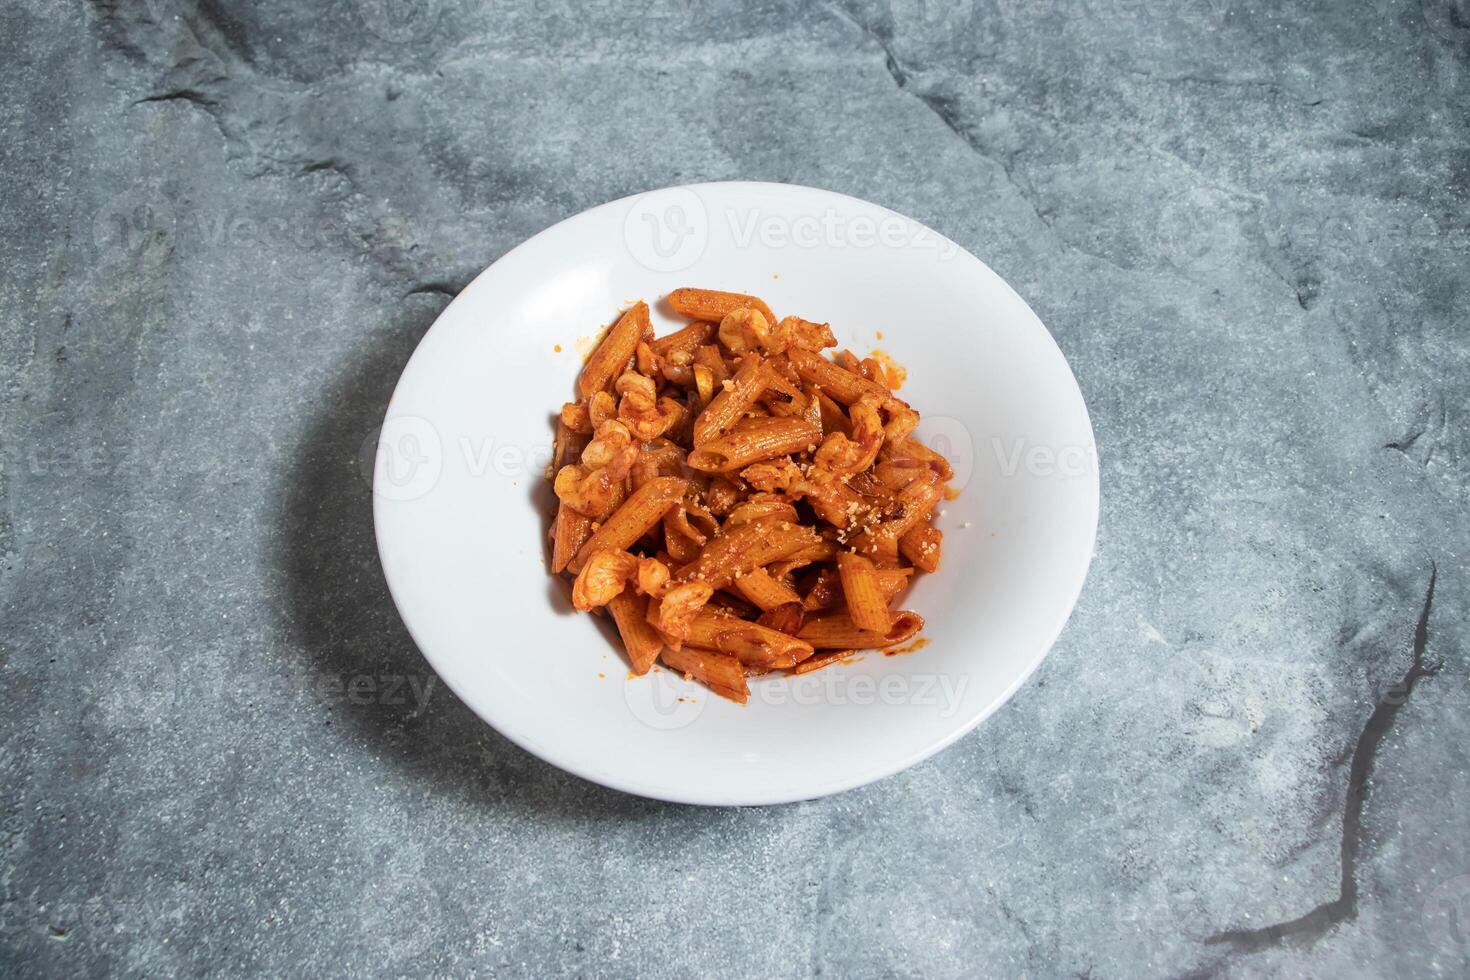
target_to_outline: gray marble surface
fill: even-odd
[[[0,700],[0,973],[729,976],[1464,976],[1470,968],[1470,655],[1466,649],[1470,486],[1470,9],[1460,0],[1251,4],[1233,0],[990,0],[735,4],[297,0],[8,0],[0,10]],[[1031,301],[1069,357],[1090,404],[1102,457],[1103,513],[1096,560],[1079,608],[1050,658],[1012,702],[968,738],[909,772],[835,798],[779,808],[705,811],[633,799],[566,776],[505,742],[439,686],[400,625],[377,567],[361,459],[399,369],[450,294],[527,235],[596,203],[656,186],[727,177],[796,182],[852,193],[919,218],[980,255]]]

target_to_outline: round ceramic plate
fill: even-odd
[[[1094,437],[1079,387],[1051,336],[1023,300],[980,260],[919,223],[858,199],[798,186],[735,182],[678,187],[612,202],[567,219],[524,243],[487,269],[451,303],[419,345],[391,398],[375,460],[375,521],[381,559],[394,600],[416,643],[441,677],[473,711],[527,751],[586,779],[642,796],[699,804],[751,805],[808,799],[859,786],[916,764],[965,734],[1009,698],[1046,655],[1077,600],[1090,561],[1099,511]],[[924,416],[918,436],[952,460],[958,497],[942,504],[943,558],[939,573],[921,577],[900,604],[926,617],[922,643],[902,656],[875,653],[804,675],[752,677],[750,703],[739,706],[666,669],[632,678],[607,620],[571,611],[565,584],[547,575],[547,530],[555,502],[545,477],[554,420],[599,332],[632,300],[647,299],[660,334],[682,325],[663,301],[671,289],[687,285],[757,294],[778,312],[830,323],[841,345],[863,355],[879,349],[908,371],[899,394]]]

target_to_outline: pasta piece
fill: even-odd
[[[850,540],[854,550],[871,558],[881,564],[887,563],[890,567],[896,563],[899,549],[898,541],[909,529],[927,518],[940,498],[942,492],[937,480],[914,480],[898,494],[896,500],[902,509],[900,515],[878,526],[864,530]]]
[[[816,653],[811,657],[791,668],[791,673],[797,675],[811,672],[833,664],[847,660],[855,656],[856,651],[849,649],[839,649],[837,650],[826,650]]]
[[[692,534],[675,519],[680,508],[674,507],[663,517],[664,546],[675,563],[683,564],[695,560],[698,556],[704,541],[699,537]]]
[[[914,569],[910,568],[900,568],[896,569],[877,569],[877,581],[886,605],[891,605],[893,599],[908,586]]]
[[[929,474],[933,472],[925,461],[911,458],[887,459],[877,464],[872,471],[872,475],[883,488],[894,493],[900,492],[916,479],[929,479]]]
[[[723,383],[720,390],[695,420],[693,441],[696,448],[718,437],[733,426],[753,404],[763,389],[761,368],[764,362],[759,354],[752,353],[744,359],[734,377]]]
[[[708,343],[715,331],[715,325],[711,323],[696,321],[675,332],[649,342],[649,346],[655,354],[666,358],[678,351],[692,352],[698,347]]]
[[[808,562],[827,561],[835,558],[838,548],[835,542],[829,539],[820,537],[813,540],[785,556],[788,560]]]
[[[860,629],[877,633],[886,633],[892,622],[892,618],[887,608],[886,599],[879,585],[877,570],[868,558],[849,552],[838,552],[837,565],[847,608],[852,621]]]
[[[881,453],[884,457],[899,459],[912,459],[925,463],[935,470],[942,482],[954,479],[954,470],[948,459],[911,435],[900,442],[887,442]]]
[[[552,573],[559,573],[566,569],[568,564],[592,534],[592,519],[580,513],[565,503],[560,503],[553,526]]]
[[[742,704],[748,703],[749,690],[740,661],[731,656],[711,650],[685,647],[679,650],[665,649],[662,653],[662,659],[671,669],[681,672],[688,678],[697,679],[719,695]]]
[[[707,406],[714,396],[715,382],[715,377],[712,371],[707,365],[695,364],[693,369],[695,386],[701,406]]]
[[[811,643],[764,626],[729,615],[710,611],[702,611],[695,614],[688,623],[687,642],[695,646],[717,650],[737,657],[741,662],[766,667],[790,667],[812,655],[813,647]]]
[[[794,635],[798,633],[804,621],[805,611],[800,601],[793,601],[762,613],[756,620],[757,625],[769,628],[788,635]]]
[[[732,509],[726,518],[725,527],[732,528],[763,516],[778,516],[792,522],[798,522],[798,514],[794,505],[786,498],[778,494],[770,493],[761,493],[752,496]]]
[[[784,400],[793,403],[804,398],[804,394],[797,383],[787,378],[780,369],[780,365],[788,363],[784,358],[775,358],[766,361],[762,368],[762,384],[768,394],[773,393],[783,396]]]
[[[675,477],[660,477],[649,481],[635,491],[596,531],[584,544],[567,566],[572,572],[580,572],[583,565],[595,552],[602,550],[620,551],[629,548],[662,519],[664,514],[687,492],[689,486],[686,480]]]
[[[675,577],[681,581],[703,580],[714,588],[720,589],[734,581],[736,576],[793,554],[816,544],[821,540],[812,528],[773,517],[757,519],[725,532],[706,545],[698,558],[680,568]]]
[[[774,578],[764,568],[754,568],[734,580],[734,585],[741,595],[764,612],[768,612],[792,602],[801,603],[801,597],[787,585]]]
[[[942,490],[937,480],[915,481],[904,488],[898,495],[898,501],[903,507],[903,514],[891,523],[891,532],[896,536],[900,536],[921,521],[928,517],[942,496]]]
[[[923,618],[911,611],[899,611],[893,615],[893,622],[887,631],[881,633],[860,629],[851,619],[846,609],[808,616],[798,636],[817,649],[879,649],[899,644],[911,638],[923,628]]]
[[[787,352],[792,364],[806,383],[818,386],[833,399],[845,405],[851,405],[867,394],[886,400],[890,394],[886,388],[848,371],[815,353],[798,348],[793,348]]]
[[[682,315],[694,319],[719,323],[730,313],[739,308],[752,308],[759,311],[770,325],[778,322],[770,307],[756,297],[739,293],[684,287],[675,290],[668,295],[669,306]]]
[[[937,572],[940,563],[942,534],[933,524],[917,523],[899,537],[898,541],[900,553],[917,568],[925,572]]]
[[[732,376],[731,372],[718,347],[710,344],[696,349],[694,353],[693,362],[696,368],[703,367],[707,369],[714,384],[719,385]]]
[[[804,609],[810,612],[835,608],[842,600],[839,571],[834,567],[828,566],[818,570],[807,590],[803,603]]]
[[[553,456],[548,469],[548,475],[553,477],[570,460],[579,458],[587,442],[586,435],[575,431],[567,426],[562,419],[558,418],[553,447]]]
[[[578,390],[581,397],[586,399],[596,392],[604,390],[625,368],[634,355],[639,342],[651,328],[647,303],[639,301],[622,314],[586,363],[578,380]]]
[[[619,632],[633,672],[638,675],[645,675],[656,660],[664,644],[661,636],[648,622],[646,616],[647,598],[637,594],[630,585],[609,601],[608,606]]]
[[[798,452],[811,445],[820,435],[801,417],[748,419],[728,434],[712,440],[697,448],[687,457],[691,468],[707,472],[731,472],[757,462]]]
[[[828,432],[835,431],[845,434],[851,436],[851,422],[842,406],[829,396],[817,388],[817,398],[823,430]]]

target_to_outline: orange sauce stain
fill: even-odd
[[[599,672],[598,675],[597,675],[599,679],[605,679],[606,675],[602,672]]]
[[[889,387],[894,390],[900,389],[906,380],[907,370],[901,366],[886,352],[875,348],[867,355],[878,362],[883,368]]]
[[[945,501],[952,501],[958,499],[960,495],[960,491],[952,486],[946,485],[943,492]]]
[[[560,344],[554,344],[553,350],[557,353],[561,353],[563,349]]]
[[[876,339],[880,340],[880,341],[884,339],[884,335],[882,331],[876,331],[875,335]]]
[[[911,653],[921,649],[929,644],[929,639],[920,637],[913,640],[905,646],[886,649],[884,650],[885,656],[890,656]]]

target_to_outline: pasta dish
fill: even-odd
[[[646,674],[657,661],[742,704],[750,696],[746,677],[779,670],[802,674],[847,658],[857,650],[891,648],[912,639],[925,624],[917,612],[891,608],[916,574],[938,570],[942,534],[931,522],[953,472],[947,460],[913,436],[920,415],[893,392],[899,382],[892,367],[846,350],[828,356],[837,343],[829,325],[790,315],[779,319],[762,299],[738,293],[682,287],[666,298],[688,325],[654,338],[647,303],[639,301],[622,313],[590,356],[576,382],[576,400],[563,405],[557,420],[551,472],[558,504],[551,531],[551,571],[569,578],[575,609],[611,614],[634,674]]]

